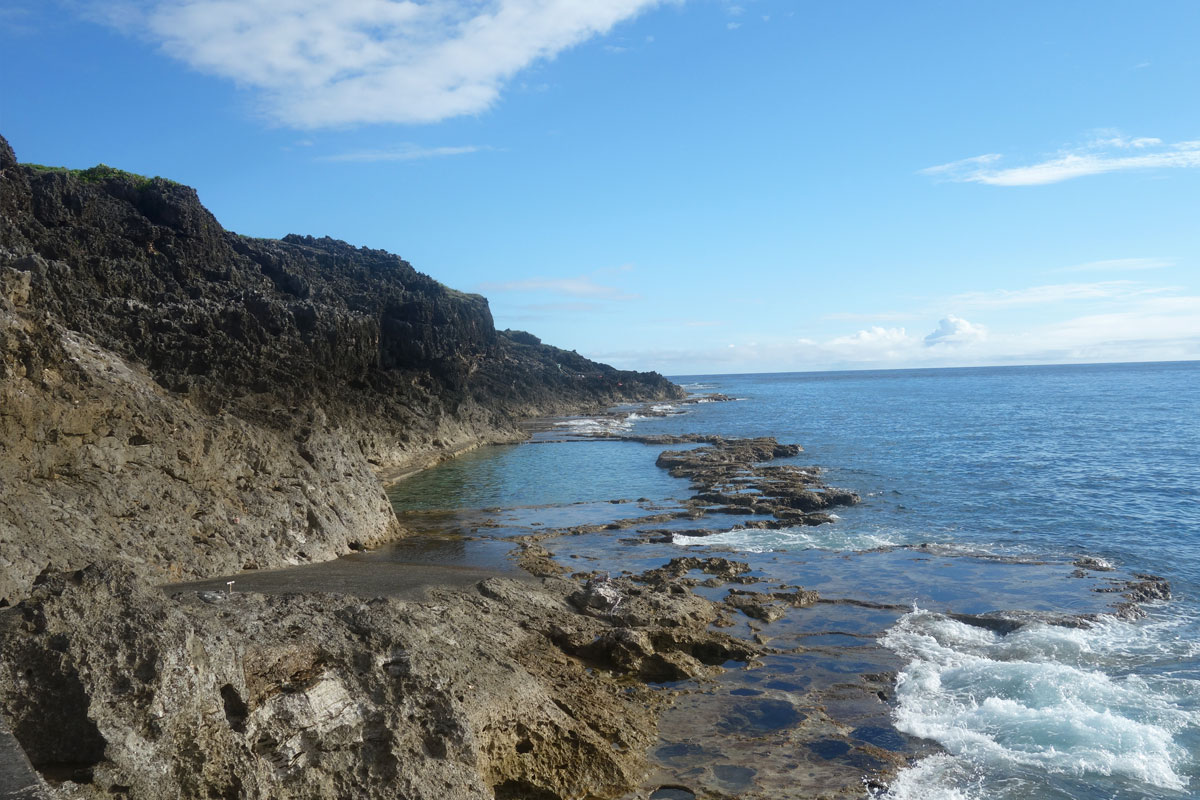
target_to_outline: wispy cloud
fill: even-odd
[[[266,115],[281,123],[303,129],[369,123],[426,123],[485,111],[496,102],[509,79],[528,66],[611,30],[615,25],[663,2],[654,0],[372,0],[84,0],[91,16],[157,43],[165,53],[204,73],[219,76],[259,91]]]
[[[0,34],[7,34],[24,36],[36,32],[36,27],[33,21],[33,14],[29,8],[21,6],[13,6],[5,8],[0,8]]]
[[[1059,272],[1138,271],[1164,268],[1174,266],[1176,262],[1172,259],[1158,258],[1125,258],[1094,261],[1060,268],[1052,271]]]
[[[1059,151],[1053,157],[1025,166],[1002,167],[998,164],[1005,156],[995,153],[985,154],[923,169],[918,173],[953,182],[969,182],[997,186],[1033,186],[1050,184],[1081,177],[1121,171],[1172,168],[1200,168],[1200,139],[1166,144],[1160,139],[1152,137],[1131,138],[1110,134],[1096,137],[1083,146]]]
[[[1141,283],[1127,280],[1047,285],[1015,290],[1001,290],[963,293],[949,298],[949,304],[955,307],[1004,307],[1055,304],[1071,301],[1121,298],[1125,299],[1170,291],[1172,287],[1148,287]]]
[[[607,300],[632,300],[638,297],[619,288],[597,283],[591,275],[586,275],[570,278],[537,278],[504,282],[491,282],[480,284],[479,288],[481,292],[504,293],[510,292],[541,293],[567,297],[600,299]]]
[[[429,147],[408,143],[404,143],[391,148],[359,151],[317,157],[317,161],[340,162],[373,162],[410,161],[474,153],[494,149],[487,146],[447,146]]]

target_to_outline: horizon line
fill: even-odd
[[[789,370],[758,372],[711,372],[664,375],[667,379],[707,377],[732,377],[766,375],[821,375],[833,373],[902,372],[971,370],[988,369],[1016,369],[1062,367],[1129,366],[1145,365],[1200,364],[1200,358],[1192,359],[1101,362],[1068,362],[1013,364],[987,364],[964,366],[861,368],[840,368],[820,370]]]

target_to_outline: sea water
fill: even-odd
[[[569,420],[539,435],[543,443],[490,449],[403,483],[394,496],[398,509],[554,507],[554,525],[581,524],[612,513],[613,499],[656,502],[688,495],[687,486],[652,466],[657,449],[630,442],[601,440],[546,443],[559,433],[574,440],[591,433],[713,433],[731,436],[771,436],[805,446],[802,461],[823,466],[828,483],[858,491],[864,502],[840,511],[834,524],[772,531],[735,528],[703,539],[677,534],[669,543],[636,547],[618,545],[612,536],[572,539],[571,555],[611,570],[653,567],[672,555],[707,550],[738,554],[758,574],[802,583],[826,596],[856,596],[904,604],[912,610],[887,617],[878,640],[899,662],[893,723],[900,732],[936,742],[943,751],[904,770],[887,791],[892,798],[1200,798],[1200,362],[1150,364],[1054,366],[683,377],[675,379],[696,393],[722,392],[738,401],[677,406],[660,404],[647,416]],[[1037,623],[1003,635],[945,615],[1015,609],[1086,613],[1106,608],[1106,600],[1067,578],[1071,561],[1084,556],[1100,559],[1127,573],[1153,573],[1171,581],[1173,599],[1148,605],[1145,619],[1106,617],[1088,629]]]

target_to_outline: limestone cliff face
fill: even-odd
[[[78,569],[100,556],[123,558],[150,577],[195,576],[329,558],[400,532],[377,477],[477,443],[514,438],[519,417],[629,401],[679,396],[679,389],[655,373],[620,372],[522,335],[496,331],[485,298],[448,289],[392,254],[313,237],[255,240],[225,231],[188,186],[101,169],[76,172],[22,166],[0,137],[0,530],[0,605],[24,597],[43,568]]]

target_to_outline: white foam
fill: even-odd
[[[696,537],[676,534],[671,542],[678,546],[698,546],[737,550],[749,553],[760,553],[781,550],[806,549],[818,549],[836,551],[859,551],[894,545],[892,541],[878,534],[851,530],[828,525],[783,528],[771,530],[737,528],[703,537]]]
[[[962,761],[946,754],[938,754],[920,760],[908,768],[901,770],[885,791],[872,796],[892,800],[977,800],[985,796],[981,787],[982,777],[969,771]]]
[[[635,415],[624,418],[603,417],[599,418],[581,418],[555,422],[554,426],[560,428],[566,428],[569,432],[584,435],[630,430],[632,426],[631,419],[641,419]]]
[[[655,404],[650,406],[651,411],[659,413],[671,413],[677,411],[676,406],[669,404]]]
[[[1167,682],[1146,679],[1133,674],[1109,674],[1102,669],[1161,649],[1162,633],[1112,619],[1085,631],[1033,623],[1006,636],[917,609],[901,618],[880,641],[909,661],[897,680],[896,726],[907,734],[935,740],[960,761],[961,771],[1026,768],[1068,776],[1119,776],[1161,788],[1183,791],[1189,781],[1179,772],[1190,756],[1174,739],[1181,730],[1200,724],[1200,715],[1182,707]]]

